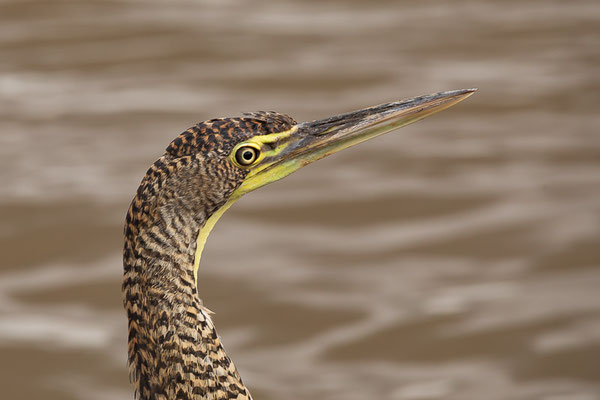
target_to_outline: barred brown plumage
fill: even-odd
[[[251,395],[243,383],[233,363],[226,353],[209,315],[197,294],[196,269],[204,242],[214,223],[229,206],[243,194],[284,177],[305,165],[338,151],[423,118],[453,105],[471,95],[474,88],[419,97],[369,108],[323,120],[298,124],[289,116],[273,112],[250,113],[240,118],[213,119],[199,124],[185,131],[172,141],[162,156],[148,169],[127,212],[125,226],[123,294],[129,329],[128,360],[130,377],[136,388],[136,397],[142,400],[193,399],[251,399]],[[256,158],[239,164],[234,153],[242,145],[256,150]]]
[[[226,354],[209,316],[198,297],[192,269],[196,247],[197,233],[214,211],[223,206],[232,192],[244,179],[246,172],[238,169],[216,156],[230,151],[236,143],[250,137],[289,129],[295,122],[285,115],[273,113],[255,113],[243,118],[215,119],[201,123],[185,131],[170,143],[164,155],[151,166],[143,179],[127,213],[125,228],[124,271],[123,289],[125,306],[129,320],[129,360],[130,372],[140,399],[152,399],[235,398],[251,398],[232,362]]]

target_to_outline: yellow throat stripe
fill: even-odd
[[[219,219],[229,208],[235,201],[232,195],[232,199],[227,202],[224,206],[219,209],[207,220],[205,224],[200,230],[197,239],[197,246],[195,254],[193,271],[194,275],[194,279],[197,287],[198,271],[199,265],[202,253],[208,237],[214,226]]]

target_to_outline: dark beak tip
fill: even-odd
[[[418,105],[414,103],[428,103],[428,102],[432,105],[436,103],[440,104],[449,103],[455,104],[462,101],[466,99],[475,93],[479,88],[469,88],[467,89],[461,89],[441,92],[427,96],[423,96],[415,99],[410,99],[414,102],[409,101],[408,103],[412,105]]]
[[[469,96],[478,91],[478,88],[468,88],[466,89],[462,89],[454,90],[443,92],[438,93],[438,96],[445,97]]]
[[[476,88],[470,88],[466,89],[462,89],[462,92],[465,94],[472,94],[478,91],[480,89]]]

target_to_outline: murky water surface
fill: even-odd
[[[120,296],[122,223],[126,208],[145,170],[175,135],[200,120],[262,109],[284,111],[303,121],[413,95],[476,86],[481,91],[458,107],[320,162],[242,199],[219,223],[207,243],[200,278],[201,293],[239,370],[257,399],[497,399],[600,400],[600,7],[597,1],[347,1],[325,2],[161,1],[4,1],[0,2],[0,357],[2,399],[131,399],[125,364],[126,324]]]

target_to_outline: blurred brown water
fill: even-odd
[[[144,172],[175,135],[200,120],[271,108],[305,121],[403,97],[475,86],[481,91],[462,104],[419,123],[324,160],[242,199],[216,226],[204,252],[199,287],[206,305],[216,312],[215,322],[231,355],[256,399],[503,399],[600,400],[600,7],[598,1],[337,1],[333,2],[151,1],[0,1],[0,253],[0,391],[5,399],[132,399],[125,366],[126,324],[120,296],[122,224],[126,208]]]

